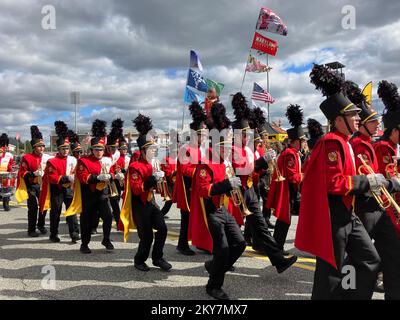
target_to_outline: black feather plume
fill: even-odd
[[[72,130],[68,130],[68,134],[69,140],[71,144],[74,143],[79,143],[79,136]]]
[[[366,102],[366,98],[357,84],[351,81],[348,81],[344,82],[344,90],[343,90],[345,94],[353,104],[358,105],[358,106]]]
[[[311,118],[307,120],[307,123],[308,131],[310,139],[318,139],[324,135],[323,129],[321,123],[320,123],[316,120]]]
[[[97,119],[93,122],[91,131],[93,136],[96,137],[106,137],[106,125],[107,125],[106,121],[105,121]]]
[[[189,107],[189,109],[193,122],[201,123],[199,122],[205,122],[207,118],[206,114],[204,110],[198,102],[194,101],[194,103],[193,101]]]
[[[236,120],[247,119],[251,118],[251,111],[249,107],[248,106],[246,99],[240,91],[233,96],[232,103],[232,105],[235,117]]]
[[[139,133],[141,135],[145,135],[153,128],[151,119],[148,117],[141,114],[139,114],[133,121],[133,123],[136,129]]]
[[[292,104],[287,107],[286,116],[288,118],[289,122],[292,126],[293,127],[301,127],[301,126],[303,123],[303,112],[300,106],[298,105],[292,105]]]
[[[0,147],[4,147],[8,146],[9,142],[9,139],[7,134],[6,133],[2,133],[2,135],[0,137]]]
[[[123,128],[122,130],[123,125],[123,121],[119,118],[112,121],[112,123],[111,128],[112,126],[109,136],[109,138],[111,138],[114,140],[116,140],[120,138],[123,132]]]
[[[61,138],[63,138],[67,137],[68,133],[68,128],[66,124],[62,121],[55,121],[54,123],[56,135]]]
[[[259,128],[265,125],[267,121],[267,120],[265,116],[264,111],[259,107],[257,107],[253,109],[253,113],[255,121],[256,127]]]
[[[392,112],[400,110],[400,98],[397,87],[394,83],[390,83],[386,80],[382,80],[379,84],[377,94],[378,92],[378,95],[382,100],[384,104],[387,111],[388,112]]]
[[[310,74],[310,82],[314,84],[317,90],[320,90],[324,96],[330,96],[341,91],[343,87],[344,83],[343,79],[336,71],[332,70],[327,67],[322,65],[315,64]]]
[[[40,132],[38,127],[34,125],[30,127],[31,137],[33,139],[43,139],[42,133]]]
[[[212,120],[213,122],[213,127],[220,131],[224,129],[230,128],[231,122],[229,119],[226,115],[226,109],[224,105],[220,103],[214,103],[211,108],[211,112],[210,110]]]

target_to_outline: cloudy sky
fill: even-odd
[[[288,103],[296,103],[304,107],[305,115],[324,120],[318,108],[323,98],[308,81],[312,63],[343,62],[347,78],[363,86],[372,79],[375,99],[377,82],[384,79],[400,84],[400,2],[396,0],[324,0],[287,1],[227,0],[131,0],[78,0],[59,1],[49,0],[0,0],[0,131],[14,135],[19,132],[25,139],[29,138],[29,125],[38,124],[46,136],[56,119],[65,120],[72,128],[74,124],[74,106],[70,104],[69,92],[81,91],[78,122],[79,129],[88,130],[93,119],[101,118],[110,122],[117,117],[122,117],[128,127],[138,111],[151,116],[156,127],[165,129],[170,121],[181,122],[190,48],[196,50],[200,56],[205,76],[225,84],[222,100],[230,111],[229,95],[240,90],[245,64],[259,11],[262,6],[269,7],[281,17],[288,27],[288,37],[263,33],[279,42],[278,56],[270,58],[270,91],[277,102],[271,106],[271,119],[287,125],[284,113]],[[56,30],[42,29],[42,7],[49,3],[56,9]],[[356,10],[356,29],[345,30],[342,26],[342,7],[351,4]],[[266,87],[266,74],[248,74],[242,92],[249,97],[254,80]],[[376,109],[382,108],[377,102]]]

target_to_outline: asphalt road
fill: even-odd
[[[102,235],[93,235],[90,247],[93,253],[85,256],[79,252],[79,244],[70,244],[64,217],[60,224],[60,233],[61,243],[51,243],[48,239],[48,235],[30,239],[27,235],[27,210],[25,205],[18,206],[13,202],[12,211],[5,212],[0,208],[0,299],[78,299],[82,300],[111,299],[136,299],[201,300],[210,298],[205,292],[208,275],[204,268],[204,263],[210,256],[196,250],[197,254],[189,257],[179,254],[176,249],[180,221],[178,211],[173,205],[166,221],[169,232],[165,248],[165,258],[174,266],[170,272],[164,272],[151,265],[151,258],[147,262],[151,269],[147,274],[133,268],[133,259],[138,243],[137,233],[132,233],[128,243],[123,242],[122,233],[116,231],[114,225],[111,237],[115,247],[114,251],[109,254],[101,244]],[[293,248],[294,234],[298,217],[294,217],[288,237],[286,249],[299,255],[298,263],[279,276],[266,257],[262,257],[248,247],[243,255],[235,264],[236,270],[226,275],[224,288],[232,299],[251,299],[260,300],[283,299],[310,299],[315,265],[315,259]],[[382,299],[384,294],[374,293],[374,299]]]

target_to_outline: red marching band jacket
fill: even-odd
[[[295,240],[295,246],[300,250],[307,252],[316,256],[331,264],[333,267],[337,268],[334,252],[333,245],[331,223],[331,212],[336,208],[330,208],[328,200],[328,195],[341,196],[342,201],[346,208],[351,212],[353,199],[352,191],[356,181],[353,180],[356,173],[351,150],[348,143],[348,137],[338,132],[330,132],[318,141],[311,154],[307,170],[304,174],[304,178],[302,183],[301,198],[299,217]]]
[[[102,164],[106,164],[110,167],[109,172],[114,179],[114,171],[108,158],[104,157],[100,160],[92,155],[87,157],[82,157],[78,160],[76,173],[76,177],[81,184],[89,186],[90,191],[95,192],[97,188],[97,190],[102,190],[107,187],[105,182],[101,182],[97,183],[89,181],[91,175],[93,174],[97,175],[101,174],[102,170]]]
[[[380,140],[373,144],[376,155],[378,164],[378,171],[386,177],[389,178],[397,176],[397,161],[393,157],[397,157],[397,145],[390,140]],[[397,224],[396,220],[396,216],[391,206],[386,211],[390,217],[395,227],[397,233],[400,237],[400,224]],[[400,193],[396,193],[394,196],[398,205],[400,202]]]
[[[223,204],[228,210],[229,202],[229,198],[224,195],[219,195],[211,196],[210,192],[213,184],[223,181],[225,179],[226,171],[225,163],[219,164],[214,164],[210,162],[206,164],[199,164],[192,181],[191,207],[191,211],[189,223],[189,237],[192,241],[192,245],[205,250],[212,252],[213,246],[212,238],[208,228],[207,215],[205,201],[211,200],[215,207],[220,208]],[[208,212],[208,214],[212,214],[212,212]]]
[[[275,170],[273,174],[266,204],[267,208],[273,209],[273,213],[276,218],[287,224],[291,223],[290,214],[290,204],[289,183],[293,186],[295,191],[299,191],[302,179],[301,166],[301,160],[297,150],[293,148],[286,148],[279,156],[277,160],[277,166],[280,173],[285,179],[284,181],[276,181],[277,175]]]
[[[12,172],[12,167],[14,162],[12,153],[7,152],[3,152],[2,156],[0,158],[0,172]]]
[[[148,161],[142,158],[139,158],[139,160],[130,164],[129,169],[129,181],[131,189],[133,195],[139,197],[143,204],[153,199],[153,188],[149,189],[150,190],[145,190],[144,185],[145,181],[153,175],[153,169],[151,163],[147,162]]]
[[[70,175],[74,175],[77,162],[76,158],[72,156],[62,157],[57,154],[54,158],[47,160],[46,166],[43,178],[42,188],[39,201],[40,212],[44,212],[50,208],[50,185],[55,185],[59,189],[72,187],[69,181],[64,181],[63,177]]]
[[[177,204],[177,208],[186,211],[190,213],[191,209],[188,196],[190,195],[190,190],[186,190],[189,186],[185,181],[191,180],[194,176],[197,164],[201,162],[201,153],[200,148],[187,145],[184,145],[179,151],[178,158],[176,166],[176,179],[174,187],[172,201]]]

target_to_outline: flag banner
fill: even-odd
[[[287,36],[287,27],[279,16],[268,8],[261,8],[256,27],[256,30],[263,30],[285,36]]]
[[[207,92],[208,88],[207,84],[205,80],[201,75],[201,74],[191,69],[189,69],[188,79],[187,81],[187,85],[192,87],[202,92]]]
[[[252,44],[251,48],[273,56],[275,56],[277,51],[278,43],[274,40],[268,38],[256,32],[255,33]]]
[[[253,90],[251,97],[252,100],[262,101],[268,103],[274,103],[275,101],[269,93],[256,83],[254,83]]]
[[[372,102],[372,81],[371,81],[363,88],[362,92],[363,94],[366,98],[366,101],[370,106]]]
[[[264,64],[263,64],[253,56],[250,53],[249,55],[245,71],[248,72],[253,72],[257,73],[268,72],[272,69],[271,67]]]
[[[185,103],[190,104],[194,101],[196,101],[200,104],[204,102],[205,98],[191,90],[187,87],[186,88],[185,92],[184,101]]]
[[[208,88],[215,88],[218,97],[221,93],[224,87],[224,84],[216,82],[210,79],[206,79],[207,84]]]
[[[203,71],[203,68],[198,55],[194,50],[190,50],[190,68],[197,68],[201,71]]]

